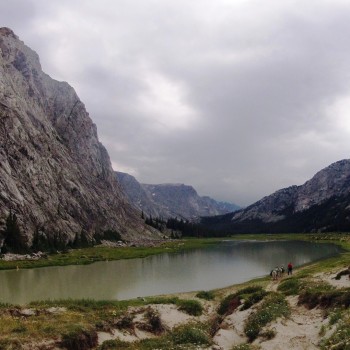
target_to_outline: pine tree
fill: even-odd
[[[27,247],[25,243],[25,239],[21,234],[19,226],[17,221],[17,217],[15,213],[14,212],[13,214],[11,210],[10,211],[9,215],[6,220],[6,224],[4,232],[4,238],[5,236],[4,242],[5,250],[8,250],[15,253],[23,253],[28,251]]]

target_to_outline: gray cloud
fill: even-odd
[[[149,183],[180,182],[193,185],[201,194],[246,205],[282,187],[302,183],[323,167],[342,158],[349,158],[350,120],[346,114],[350,106],[350,47],[347,42],[350,31],[350,4],[346,1],[271,1],[262,4],[258,1],[187,1],[133,0],[71,1],[17,0],[3,3],[0,18],[2,25],[10,26],[25,43],[37,51],[41,58],[44,70],[54,78],[68,81],[77,91],[97,125],[100,138],[107,148],[116,170],[132,172],[140,181]]]

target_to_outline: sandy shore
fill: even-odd
[[[328,324],[329,320],[325,317],[322,309],[316,308],[309,310],[303,306],[298,304],[298,296],[286,297],[291,309],[291,315],[287,318],[279,318],[274,322],[269,324],[264,328],[274,331],[275,336],[269,340],[258,338],[251,344],[258,349],[265,350],[283,350],[287,349],[300,350],[307,350],[320,349],[319,345],[321,338],[325,336],[321,331],[327,329],[326,336],[331,334],[335,328],[329,327]],[[256,305],[247,310],[241,311],[238,309],[231,314],[225,317],[216,333],[214,334],[213,339],[214,344],[208,348],[201,349],[230,350],[233,346],[247,343],[248,340],[244,333],[244,325],[247,318],[254,311]],[[188,323],[190,321],[200,321],[205,322],[215,317],[219,301],[204,301],[198,298],[204,306],[204,311],[203,315],[199,317],[191,316],[179,310],[175,305],[169,304],[160,304],[147,306],[159,313],[161,319],[166,329],[170,330],[179,325]],[[134,322],[136,325],[134,332],[122,331],[116,329],[109,333],[101,332],[98,334],[99,340],[99,344],[106,340],[118,338],[125,341],[134,341],[146,338],[156,337],[155,335],[139,329],[137,325],[142,325],[145,320],[145,308],[130,308],[127,312],[135,314]],[[326,282],[338,288],[349,287],[350,283],[348,276],[342,276],[340,280],[333,279],[340,270],[326,273],[318,273],[312,277],[316,280]],[[267,285],[266,290],[275,291],[280,281],[272,281]],[[181,298],[194,299],[195,293],[181,294]],[[239,289],[234,286],[225,291],[225,296]]]

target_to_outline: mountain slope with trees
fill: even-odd
[[[203,218],[201,223],[209,230],[234,233],[258,233],[263,232],[267,233],[282,232],[313,232],[336,231],[350,231],[350,160],[346,159],[334,163],[318,172],[314,177],[301,186],[293,186],[282,189],[237,212],[213,218]]]

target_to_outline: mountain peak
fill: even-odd
[[[222,218],[225,223],[218,221],[223,227],[234,232],[303,232],[337,230],[350,230],[350,159],[345,159],[336,162],[319,171],[309,180],[300,186],[293,186],[279,190],[272,194],[267,196],[246,208],[234,213],[229,217]],[[210,226],[210,219],[207,221]]]
[[[18,40],[18,36],[16,35],[15,34],[10,28],[6,27],[1,27],[0,30],[0,36],[9,36],[13,38]]]
[[[66,242],[83,232],[91,238],[105,230],[114,230],[129,238],[137,238],[142,234],[150,237],[154,234],[145,226],[138,213],[126,200],[115,178],[108,153],[98,139],[96,127],[74,89],[67,83],[54,80],[42,71],[38,55],[28,47],[8,28],[0,28],[0,137],[2,144],[0,151],[0,227],[5,221],[11,211],[16,213],[20,227],[30,241],[34,232],[39,231],[49,235],[57,235]]]
[[[133,177],[127,174],[116,172],[116,175],[130,202],[137,208],[146,214],[155,217],[172,218],[176,217],[191,220],[195,220],[202,216],[210,216],[224,214],[238,209],[238,206],[233,204],[218,202],[208,196],[200,197],[196,191],[192,186],[180,183],[146,184],[141,184]]]

